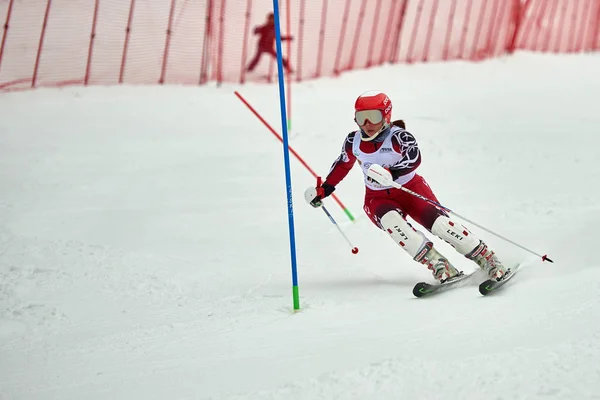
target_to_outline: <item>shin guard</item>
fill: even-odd
[[[454,247],[456,251],[463,255],[466,255],[475,249],[480,244],[480,240],[476,237],[463,226],[450,220],[451,219],[445,216],[439,216],[434,223],[431,232]]]
[[[380,218],[380,222],[382,227],[396,243],[400,245],[413,258],[417,257],[425,248],[430,242],[423,233],[416,231],[403,217],[398,211],[393,210],[388,212]],[[430,245],[427,250],[432,246]]]

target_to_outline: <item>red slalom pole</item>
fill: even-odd
[[[267,128],[272,133],[276,136],[279,141],[283,143],[283,139],[268,123],[243,97],[238,91],[234,91],[234,93],[248,108]],[[316,178],[318,178],[318,176],[312,169],[300,156],[292,147],[289,147],[289,150],[308,171]],[[355,219],[351,213],[339,199],[335,194],[330,195],[334,200],[339,205],[350,220],[354,221]]]

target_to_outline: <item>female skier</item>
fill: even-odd
[[[493,279],[501,280],[506,270],[493,251],[482,241],[460,224],[452,221],[444,211],[427,202],[399,189],[389,186],[384,186],[367,176],[368,168],[375,163],[387,169],[396,183],[433,201],[439,202],[423,177],[415,173],[421,162],[421,155],[415,137],[406,130],[402,119],[391,122],[392,102],[383,92],[371,91],[359,96],[355,103],[355,121],[360,129],[349,134],[345,139],[340,156],[335,160],[324,182],[320,186],[307,188],[304,198],[314,207],[320,207],[323,199],[333,193],[337,184],[344,179],[357,160],[362,169],[366,191],[364,202],[364,210],[373,223],[383,230],[416,261],[425,265],[431,270],[434,277],[441,283],[458,275],[459,271],[441,254],[435,249],[432,242],[423,234],[405,220],[408,215],[427,230],[453,246],[457,252],[472,260]]]

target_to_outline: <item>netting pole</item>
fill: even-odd
[[[124,81],[124,77],[127,58],[130,36],[131,32],[131,28],[133,20],[135,4],[135,0],[131,0],[127,24],[125,32],[125,37],[122,56],[119,77],[119,84],[122,84]]]
[[[430,47],[435,26],[435,18],[437,14],[439,0],[434,0],[434,4],[432,8],[428,25],[428,31],[426,36],[426,40],[425,44],[423,48],[423,52],[421,60],[423,62],[427,62],[429,58]]]
[[[243,84],[245,81],[246,67],[247,55],[248,39],[249,35],[251,10],[252,4],[252,0],[247,0],[246,5],[245,19],[243,44],[241,61],[240,78],[240,84]]]
[[[208,79],[207,77],[208,71],[207,71],[209,63],[209,51],[212,34],[212,11],[213,1],[209,0],[206,5],[205,22],[205,29],[203,39],[203,46],[201,62],[200,69],[200,74],[198,82],[199,85],[206,83]]]
[[[225,18],[226,0],[222,0],[221,4],[221,8],[219,18],[219,37],[218,50],[217,73],[217,86],[221,84],[223,80],[222,73],[223,58],[224,46],[224,36],[225,26],[224,28]]]
[[[494,45],[490,49],[492,56],[498,56],[502,55],[505,51],[507,44],[506,35],[503,39],[500,34],[503,27],[506,26],[504,23],[506,19],[510,20],[510,16],[506,17],[507,12],[512,12],[512,6],[506,6],[504,2],[500,2],[503,6],[497,16],[493,34],[491,35],[494,41]]]
[[[342,50],[344,45],[345,33],[347,28],[349,13],[352,1],[353,0],[348,0],[344,3],[346,4],[342,20],[342,24],[340,34],[340,41],[337,45],[336,57],[334,67],[334,74],[337,75],[340,73],[340,63]]]
[[[579,23],[579,28],[578,32],[575,47],[576,45],[575,51],[580,51],[585,50],[585,46],[584,42],[585,38],[586,25],[583,21]],[[585,5],[583,10],[582,20],[585,20],[585,17],[590,14],[591,5],[594,0],[588,0],[584,3]]]
[[[510,16],[509,27],[507,31],[505,43],[505,51],[509,54],[513,53],[515,49],[516,41],[518,33],[519,34],[521,22],[521,0],[512,0],[511,14]]]
[[[93,51],[96,34],[97,19],[99,3],[99,0],[95,0],[94,11],[93,16],[92,29],[90,35],[90,41],[88,49],[88,55],[87,59],[85,76],[84,81],[84,85],[88,86],[91,69],[91,65],[93,56]]]
[[[581,2],[577,2],[575,6],[575,10],[572,14],[572,17],[570,21],[570,26],[567,43],[567,47],[566,52],[570,52],[573,51],[575,36],[576,29],[578,20]]]
[[[543,41],[540,48],[542,52],[546,52],[550,50],[551,35],[556,25],[555,22],[556,13],[558,8],[558,1],[554,1],[550,7],[549,12],[549,16],[548,20],[550,21],[549,25],[546,30],[546,34],[544,36]]]
[[[536,20],[532,21],[530,24],[531,27],[535,27],[534,35],[534,39],[532,41],[531,48],[527,50],[533,50],[538,51],[539,39],[540,35],[542,32],[542,27],[539,25],[537,20],[543,16],[545,12],[546,6],[545,1],[537,1],[536,4],[538,6],[532,15],[536,16]]]
[[[172,30],[173,18],[175,10],[176,0],[171,0],[171,5],[168,19],[168,23],[166,33],[165,44],[163,54],[163,58],[162,62],[161,73],[159,81],[160,85],[165,83],[166,72],[168,63],[168,59]]]
[[[323,3],[321,17],[321,22],[319,34],[319,39],[317,59],[316,69],[314,77],[317,78],[321,76],[323,55],[324,47],[324,39],[327,17],[327,9],[328,5],[327,0],[323,0]]]
[[[484,55],[487,57],[493,56],[493,50],[498,42],[499,36],[495,34],[495,30],[496,26],[500,24],[499,20],[503,15],[501,10],[499,10],[500,3],[505,4],[505,0],[493,0],[492,10],[490,16],[490,23],[486,37],[485,45],[484,50]]]
[[[35,88],[37,82],[37,78],[39,70],[39,65],[40,63],[44,40],[51,6],[51,0],[47,0],[47,2],[40,38],[36,58],[32,79],[31,84],[31,88]]]
[[[527,0],[526,3],[521,6],[521,10],[518,19],[518,25],[514,40],[513,51],[519,48],[527,49],[527,44],[533,25],[526,16],[527,16],[529,7],[531,7],[531,0]],[[523,29],[525,21],[529,21],[528,22]],[[539,1],[534,4],[539,5]],[[521,44],[519,46],[519,39]],[[518,35],[522,32],[522,35]],[[514,0],[517,1],[521,0]]]
[[[378,33],[378,29],[381,24],[378,24],[380,12],[382,7],[381,4],[381,0],[378,0],[375,10],[372,24],[369,42],[369,46],[367,52],[367,56],[366,67],[370,67],[375,64],[375,60],[373,58],[374,47],[375,43],[378,43],[377,39]]]
[[[406,61],[410,63],[414,62],[413,52],[418,35],[418,32],[421,25],[421,17],[423,13],[423,8],[424,8],[423,4],[424,0],[421,0],[417,8],[417,16],[414,22],[413,28],[409,45],[407,52],[407,56]]]
[[[593,34],[592,37],[592,41],[590,50],[596,50],[600,49],[600,1],[597,1],[596,6],[597,4],[596,17],[594,21],[594,25],[592,30]]]
[[[280,109],[283,137],[283,145],[285,173],[287,193],[288,219],[290,246],[292,274],[293,296],[293,305],[294,311],[300,310],[299,297],[295,241],[294,220],[293,212],[292,191],[290,163],[286,111],[286,104],[282,50],[281,39],[280,18],[279,11],[278,0],[273,0],[274,17],[276,38],[276,46],[279,88],[280,100]]]
[[[299,20],[298,41],[297,50],[298,48],[296,67],[296,81],[299,82],[302,80],[302,74],[301,76],[302,68],[302,58],[303,52],[302,54],[304,39],[304,32],[305,14],[305,10],[306,0],[300,0],[300,15]]]
[[[399,16],[394,37],[392,51],[390,55],[390,62],[392,63],[396,62],[399,56],[400,52],[401,37],[403,30],[404,23],[406,12],[408,5],[408,0],[404,0],[401,7],[399,12]]]
[[[560,52],[561,47],[564,40],[564,29],[569,20],[568,15],[567,4],[562,4],[560,9],[558,12],[558,17],[556,18],[560,21],[556,24],[558,29],[556,34],[554,37],[554,44],[551,39],[548,44],[550,49],[548,50],[556,53]]]
[[[468,32],[471,25],[470,21],[472,8],[472,4],[473,0],[468,0],[468,3],[466,7],[465,14],[464,25],[462,28],[462,33],[461,38],[459,44],[458,59],[464,59],[464,50],[466,45],[467,37]],[[515,0],[520,1],[522,0]]]
[[[14,0],[10,0],[8,7],[6,18],[3,31],[3,35],[2,40],[0,46],[0,67],[1,67],[3,56],[6,41],[8,33],[9,26],[10,20],[12,14],[12,10],[14,2]]]
[[[344,70],[349,70],[353,69],[356,55],[358,49],[358,45],[362,29],[365,12],[366,4],[367,0],[362,0],[361,7],[359,11],[358,19],[356,25],[353,43],[352,45],[349,62]]]
[[[384,34],[384,41],[381,47],[378,63],[379,65],[383,64],[386,60],[385,56],[393,49],[390,48],[394,40],[391,40],[392,36],[391,37],[392,32],[394,16],[395,15],[396,5],[400,3],[397,1],[393,1],[391,7],[388,11],[388,16]]]
[[[453,35],[453,31],[454,25],[453,27],[454,18],[456,11],[456,0],[452,0],[450,11],[448,17],[447,24],[448,28],[446,32],[445,39],[442,56],[442,61],[447,61],[449,58],[450,44],[450,40]]]
[[[591,36],[590,38],[592,28],[593,20],[596,17],[592,14],[593,6],[600,0],[590,0],[585,2],[588,6],[583,19],[580,24],[582,28],[581,29],[581,35],[580,44],[581,46],[580,51],[587,51],[591,49],[588,46],[588,42],[591,42]]]
[[[472,51],[469,60],[478,60],[480,56],[479,55],[479,43],[482,36],[483,23],[484,23],[486,15],[485,14],[488,6],[489,0],[483,0],[483,3],[481,7],[479,17],[476,25],[473,46],[471,47]]]

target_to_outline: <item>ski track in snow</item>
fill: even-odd
[[[600,399],[600,287],[595,233],[600,222],[597,126],[600,59],[597,55],[551,56],[520,54],[513,57],[485,62],[389,66],[295,86],[293,146],[319,174],[325,175],[352,124],[351,111],[355,96],[368,89],[388,87],[396,116],[404,118],[419,142],[425,159],[420,169],[444,205],[529,248],[548,253],[555,263],[545,263],[484,231],[472,227],[509,264],[525,260],[526,264],[508,286],[486,298],[478,294],[479,273],[464,287],[425,299],[412,298],[413,283],[432,278],[362,215],[362,179],[356,167],[336,191],[358,220],[352,224],[331,200],[327,207],[360,251],[356,256],[322,212],[304,204],[302,192],[315,179],[292,159],[292,179],[301,311],[292,311],[287,209],[279,144],[231,94],[238,88],[274,127],[279,121],[275,86],[70,88],[3,94],[0,100],[0,227],[0,400],[106,399],[548,399]],[[436,246],[462,270],[474,270],[474,265],[435,238]]]

